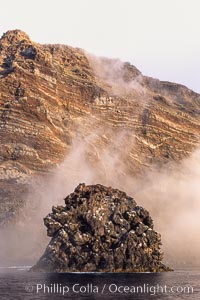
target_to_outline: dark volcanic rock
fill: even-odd
[[[32,269],[33,271],[62,272],[74,272],[78,271],[89,272],[141,272],[148,271],[155,272],[170,270],[162,262],[163,255],[160,250],[161,240],[160,234],[153,230],[153,222],[148,212],[142,207],[137,205],[134,199],[128,196],[122,191],[108,187],[103,186],[99,184],[86,186],[85,184],[79,184],[75,191],[65,198],[65,206],[52,207],[52,211],[44,220],[47,230],[48,235],[52,238],[43,255],[37,263]]]

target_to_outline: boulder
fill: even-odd
[[[153,228],[153,222],[147,210],[142,207],[137,205],[135,201],[132,197],[127,196],[125,192],[98,184],[88,186],[83,183],[78,185],[73,192],[65,198],[65,206],[52,207],[52,212],[44,218],[44,223],[47,228],[47,233],[51,240],[44,253],[35,266],[32,267],[31,271],[62,272],[157,272],[171,270],[162,263],[163,254],[160,249],[161,243],[161,236]]]

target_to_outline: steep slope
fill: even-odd
[[[195,149],[199,142],[200,126],[200,95],[180,85],[161,81],[143,76],[140,71],[130,64],[104,58],[96,58],[79,49],[61,45],[42,45],[31,41],[27,34],[19,30],[13,30],[4,34],[0,41],[0,188],[0,223],[4,224],[23,203],[24,195],[32,178],[39,174],[44,175],[54,171],[69,152],[75,140],[84,141],[86,149],[86,160],[93,166],[100,166],[103,161],[103,154],[105,149],[109,148],[113,155],[117,154],[122,162],[124,174],[140,175],[147,169],[177,162],[186,157]],[[120,140],[116,146],[116,139]]]

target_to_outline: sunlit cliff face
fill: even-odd
[[[2,142],[0,152],[3,158],[0,171],[1,179],[6,181],[11,175],[13,189],[9,200],[15,202],[15,197],[25,199],[21,208],[16,213],[17,224],[0,229],[0,263],[32,263],[40,255],[46,241],[46,234],[42,220],[45,215],[51,211],[51,206],[64,203],[62,199],[80,183],[93,184],[99,183],[123,190],[129,195],[135,197],[137,203],[148,209],[154,220],[155,228],[162,234],[163,248],[166,260],[182,264],[198,263],[199,259],[200,241],[198,237],[200,226],[198,216],[199,208],[199,194],[198,181],[200,173],[198,148],[200,123],[199,114],[199,96],[186,88],[175,84],[164,82],[143,76],[135,67],[121,61],[94,57],[72,47],[34,44],[23,32],[19,32],[13,41],[15,47],[10,47],[13,33],[3,39],[3,56],[7,55],[7,46],[11,53],[17,51],[17,61],[10,61],[16,67],[12,70],[6,66],[1,82],[0,90],[3,96],[0,100],[2,113],[0,117]],[[18,49],[24,44],[25,48],[30,44],[36,51],[36,57],[24,57]],[[14,189],[18,184],[29,183],[26,192],[17,194]],[[0,187],[5,187],[4,181],[0,181]],[[1,57],[3,63],[5,57]]]

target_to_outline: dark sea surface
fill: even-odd
[[[0,268],[0,300],[11,300],[60,299],[140,299],[144,300],[153,299],[192,299],[196,300],[200,299],[200,268],[192,268],[176,270],[174,272],[160,273],[62,273],[64,274],[48,273],[50,274],[28,272],[28,267],[10,267],[8,268]]]

